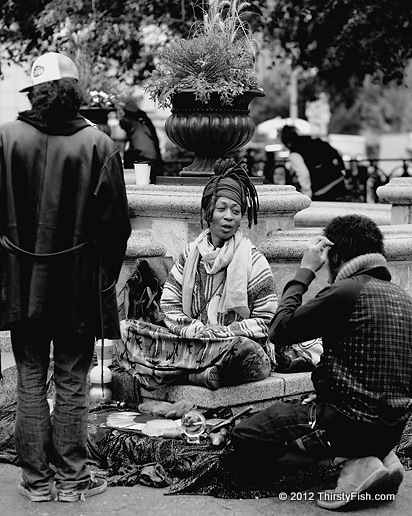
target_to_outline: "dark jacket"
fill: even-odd
[[[316,276],[309,269],[300,269],[293,280],[287,283],[276,313],[269,327],[269,335],[280,357],[285,346],[322,336],[324,350],[321,360],[312,374],[312,380],[319,400],[327,403],[342,414],[351,419],[367,423],[381,421],[391,424],[404,423],[408,417],[412,393],[412,346],[411,342],[412,328],[412,298],[399,286],[392,283],[390,274],[386,266],[360,269],[350,277],[336,281],[302,305],[302,296]]]
[[[119,338],[119,326],[115,288],[131,229],[121,159],[115,143],[104,133],[92,127],[80,115],[72,120],[63,120],[47,125],[30,111],[19,113],[18,121],[0,125],[0,232],[4,247],[0,247],[1,287],[0,307],[1,329],[10,329],[13,323],[30,319],[42,319],[82,334],[91,333],[98,337],[101,333],[100,313],[103,312],[105,338]],[[101,284],[103,306],[100,310],[99,283]],[[76,252],[64,252],[84,243]]]
[[[319,138],[315,138],[305,135],[301,135],[296,138],[290,150],[301,155],[309,171],[310,175],[312,195],[312,200],[317,201],[322,201],[343,200],[346,194],[344,181],[345,172],[345,166],[341,155],[327,142]]]
[[[125,116],[120,121],[120,125],[127,134],[127,141],[129,145],[127,149],[124,153],[124,168],[133,168],[135,162],[141,162],[148,161],[151,165],[150,182],[155,185],[157,176],[163,175],[163,164],[158,137],[154,126],[150,119],[145,112],[139,109],[134,112],[125,109]]]

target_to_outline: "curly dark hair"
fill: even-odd
[[[380,229],[376,223],[367,216],[351,214],[352,215],[339,216],[332,219],[326,226],[323,232],[324,235],[335,244],[329,248],[328,257],[330,264],[334,267],[338,266],[342,260],[346,262],[358,256],[373,253],[379,253],[384,255],[384,238]]]
[[[40,117],[46,120],[56,118],[71,119],[75,117],[84,98],[82,91],[77,81],[73,78],[63,78],[58,80],[45,82],[34,86],[28,95],[33,111],[37,113]]]
[[[213,213],[217,199],[217,192],[220,181],[226,178],[230,178],[239,183],[242,202],[247,209],[248,223],[250,229],[253,221],[257,225],[257,214],[259,207],[259,201],[256,189],[250,178],[245,164],[241,163],[237,163],[233,158],[228,159],[218,159],[215,164],[214,169],[214,174],[208,181],[203,191],[201,207],[201,225],[203,229],[203,220],[209,225],[211,224]],[[242,215],[246,211],[242,209]]]

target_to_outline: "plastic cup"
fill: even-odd
[[[150,184],[150,176],[151,166],[150,164],[146,162],[142,163],[134,163],[135,177],[136,181],[136,185],[146,185]]]

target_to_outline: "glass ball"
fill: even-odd
[[[182,416],[181,421],[182,432],[184,433],[188,442],[196,443],[200,443],[200,437],[204,432],[206,428],[206,420],[204,416],[198,411],[193,410]]]

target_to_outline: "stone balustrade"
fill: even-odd
[[[376,222],[379,226],[391,224],[391,205],[387,204],[383,204],[340,202],[335,203],[315,201],[307,208],[296,214],[295,219],[295,227],[324,227],[331,218],[344,215],[361,213],[367,216]]]

